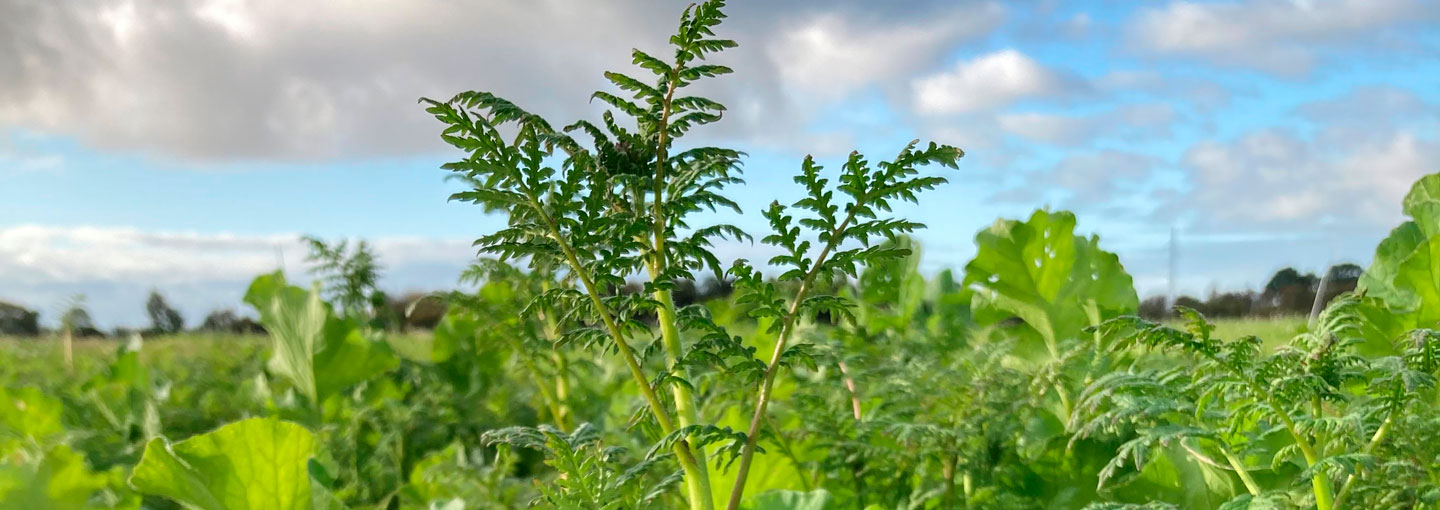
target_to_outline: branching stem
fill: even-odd
[[[1371,440],[1362,448],[1362,453],[1369,454],[1386,438],[1394,420],[1394,415],[1390,414],[1372,436]],[[1334,504],[1334,508],[1339,509],[1344,509],[1343,504],[1358,477],[1358,473],[1351,473],[1345,480],[1335,498]]]
[[[582,283],[595,308],[613,339],[639,389],[664,433],[671,434],[677,429],[646,377],[635,352],[628,343],[610,311],[605,305],[590,274],[580,262],[573,249],[565,239],[555,222],[545,211],[532,192],[526,189],[526,195],[530,203],[545,224],[551,237],[561,249],[568,264]],[[708,510],[713,507],[713,499],[696,499],[695,494],[702,491],[708,492],[708,480],[701,476],[702,471],[687,441],[683,439],[675,442],[673,448],[685,474],[687,485],[691,493],[691,508],[695,510]]]
[[[800,306],[810,289],[815,278],[829,255],[843,238],[844,233],[854,219],[855,211],[864,203],[858,199],[846,217],[830,235],[829,240],[817,256],[813,264],[802,280],[795,297],[783,320],[782,327],[769,362],[763,376],[754,414],[747,433],[747,440],[742,450],[735,482],[727,506],[728,510],[738,510],[743,496],[750,466],[757,443],[761,425],[768,407],[775,378],[778,373],[780,358],[794,329]]]

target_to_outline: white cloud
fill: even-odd
[[[1128,22],[1129,46],[1136,51],[1155,54],[1192,56],[1217,64],[1247,67],[1287,74],[1307,73],[1319,58],[1339,44],[1360,42],[1377,43],[1397,27],[1436,15],[1435,5],[1427,0],[1245,0],[1215,3],[1173,1],[1163,7],[1145,9]]]
[[[915,79],[912,84],[916,112],[928,115],[971,113],[1002,108],[1024,99],[1059,96],[1072,91],[1081,85],[1078,80],[1062,72],[1050,69],[1017,50],[1005,49],[960,62],[951,70]]]
[[[996,4],[989,3],[952,10],[908,22],[883,25],[831,12],[820,15],[785,31],[767,45],[767,54],[779,71],[782,82],[791,93],[813,99],[836,99],[864,86],[900,79],[934,60],[958,41],[978,37],[996,28],[1003,17],[1003,10]]]
[[[1184,208],[1193,212],[1201,229],[1278,229],[1352,228],[1357,226],[1388,227],[1400,219],[1399,201],[1416,179],[1440,166],[1440,143],[1401,131],[1390,131],[1336,143],[1299,137],[1283,130],[1261,130],[1228,143],[1208,142],[1197,144],[1186,153],[1182,162],[1188,174],[1190,189],[1183,199]]]

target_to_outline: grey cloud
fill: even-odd
[[[1124,137],[1131,140],[1168,137],[1171,133],[1171,126],[1180,119],[1173,108],[1165,104],[1132,104],[1120,106],[1102,113],[1083,115],[1070,115],[1033,113],[1006,113],[998,116],[999,126],[1006,131],[1032,140],[1056,145],[1074,147],[1088,144],[1098,139],[1118,137]]]
[[[1418,119],[1435,119],[1440,116],[1440,105],[1426,102],[1410,91],[1399,87],[1384,85],[1356,87],[1341,97],[1309,103],[1296,108],[1296,113],[1312,121],[1330,124],[1362,124],[1393,123]]]
[[[1202,77],[1165,74],[1147,70],[1114,70],[1095,79],[1094,84],[1097,89],[1106,93],[1136,93],[1149,97],[1187,103],[1200,112],[1210,112],[1228,105],[1234,96],[1249,94],[1247,90],[1237,90]]]
[[[1025,173],[1023,178],[1013,185],[990,196],[987,200],[994,203],[1047,204],[1112,220],[1144,218],[1151,204],[1136,198],[1146,196],[1156,188],[1154,178],[1163,167],[1163,162],[1154,157],[1123,151],[1107,149],[1070,154],[1052,167]]]
[[[592,114],[596,106],[585,103],[590,91],[606,87],[601,71],[627,68],[631,46],[658,51],[678,17],[682,4],[636,1],[583,2],[494,0],[485,2],[418,1],[397,3],[180,1],[164,2],[10,0],[0,4],[0,30],[12,36],[0,39],[0,74],[11,77],[0,88],[0,124],[77,136],[88,145],[107,150],[131,150],[188,160],[332,160],[439,150],[436,126],[414,102],[420,96],[446,97],[464,89],[486,89],[502,94],[535,111],[566,120]],[[742,74],[717,81],[712,91],[730,106],[730,118],[713,136],[809,145],[802,128],[816,107],[802,104],[812,75],[801,73],[815,52],[776,51],[795,39],[794,28],[830,31],[834,43],[866,42],[876,57],[853,63],[843,51],[830,77],[852,89],[930,65],[951,44],[985,34],[996,26],[1004,12],[994,3],[890,5],[851,1],[839,3],[736,4],[720,35],[740,40],[741,49],[718,58]]]

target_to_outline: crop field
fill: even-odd
[[[924,205],[966,154],[955,146],[916,141],[883,155],[852,154],[843,162],[796,161],[793,184],[803,198],[757,211],[771,227],[762,233],[710,222],[745,187],[739,150],[684,144],[687,133],[721,120],[725,107],[689,88],[732,72],[705,59],[737,44],[722,37],[723,2],[712,0],[686,9],[664,55],[633,51],[634,70],[605,74],[614,87],[590,98],[607,111],[596,120],[552,122],[485,91],[421,101],[456,159],[445,166],[467,189],[451,197],[507,219],[500,230],[475,233],[480,257],[458,279],[466,289],[432,296],[443,305],[432,329],[404,329],[374,296],[378,269],[367,249],[310,240],[319,277],[312,286],[293,285],[284,272],[256,275],[244,297],[263,335],[174,334],[100,340],[76,336],[68,318],[54,336],[0,339],[0,509],[405,510],[522,509],[1227,509],[1440,509],[1440,174],[1425,176],[1396,207],[1409,218],[1380,243],[1355,290],[1336,297],[1314,317],[1211,320],[1184,306],[1164,318],[1144,319],[1131,275],[1099,237],[1077,229],[1075,214],[1046,208],[975,233],[976,256],[961,266],[934,273],[921,271],[922,248],[908,236],[925,226],[900,215],[904,203]],[[773,257],[723,262],[712,250],[720,239],[752,242]],[[696,281],[724,289],[701,300]]]

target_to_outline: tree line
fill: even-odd
[[[1153,296],[1142,301],[1139,310],[1140,315],[1149,319],[1160,319],[1172,315],[1173,306],[1182,306],[1194,309],[1211,318],[1266,317],[1304,315],[1310,313],[1323,284],[1322,307],[1341,294],[1355,290],[1364,268],[1351,262],[1331,266],[1323,276],[1312,273],[1303,273],[1291,267],[1287,267],[1276,272],[1262,289],[1221,292],[1212,291],[1206,299],[1185,295],[1177,297],[1173,303],[1167,303],[1167,296]]]
[[[436,293],[410,292],[393,298],[377,287],[382,268],[373,249],[364,241],[351,244],[345,240],[329,243],[312,236],[302,238],[311,248],[306,261],[312,265],[311,272],[345,315],[366,317],[374,327],[396,331],[434,329],[448,309],[444,296]],[[1346,263],[1331,266],[1324,277],[1287,267],[1276,272],[1261,290],[1214,292],[1204,299],[1182,294],[1169,304],[1166,296],[1154,296],[1144,300],[1139,307],[1140,315],[1153,319],[1166,318],[1175,305],[1192,308],[1210,317],[1232,318],[1301,315],[1309,313],[1325,279],[1323,305],[1343,293],[1354,290],[1364,269],[1356,264]],[[63,307],[60,319],[61,328],[68,328],[77,337],[125,337],[134,332],[155,337],[188,331],[221,334],[264,334],[264,329],[256,320],[230,309],[213,310],[192,328],[187,329],[184,317],[157,291],[151,291],[144,305],[151,325],[143,329],[119,328],[104,332],[91,318],[82,297],[71,298]],[[0,301],[0,336],[33,337],[48,333],[40,324],[40,313],[17,304]],[[680,306],[727,297],[733,292],[733,281],[709,279],[701,282],[681,279],[673,289],[674,301]],[[642,287],[634,282],[611,289],[614,294],[641,293]]]

